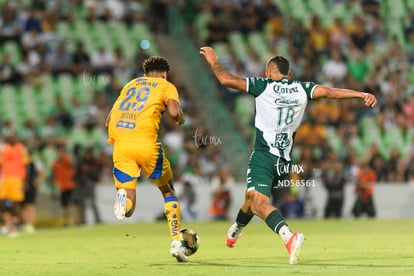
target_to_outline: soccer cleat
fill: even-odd
[[[21,234],[16,230],[12,230],[12,231],[8,233],[8,237],[13,238],[17,237]]]
[[[9,225],[5,225],[1,227],[0,230],[0,234],[2,235],[6,235],[10,233],[10,227]]]
[[[116,218],[120,220],[124,218],[125,218],[126,209],[127,205],[127,194],[125,189],[118,189],[114,206],[114,213]]]
[[[29,224],[23,226],[23,232],[26,233],[31,234],[35,233],[36,230],[35,229],[33,225],[27,225]]]
[[[229,228],[228,233],[226,239],[226,243],[227,247],[231,248],[235,247],[236,244],[238,239],[242,234],[242,228],[237,225],[237,223],[235,223]]]
[[[179,241],[172,241],[171,246],[170,253],[172,257],[175,257],[178,262],[188,262],[188,258],[185,255],[181,248],[181,241],[177,240]]]
[[[299,260],[300,249],[305,239],[304,235],[303,234],[299,232],[295,232],[288,241],[285,245],[285,246],[288,251],[290,257],[289,258],[289,264],[296,264],[300,261]]]

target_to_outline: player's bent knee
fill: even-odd
[[[267,198],[260,196],[254,196],[251,200],[250,209],[253,214],[256,215],[260,216],[262,211],[264,210],[269,203]]]
[[[261,204],[260,204],[256,202],[252,201],[251,205],[250,206],[250,211],[255,215],[259,215],[261,210]]]

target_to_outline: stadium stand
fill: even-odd
[[[104,121],[114,100],[125,82],[143,73],[140,65],[145,58],[151,55],[160,55],[156,34],[150,30],[147,18],[149,6],[138,1],[131,1],[127,3],[116,1],[101,2],[97,1],[29,1],[2,1],[0,19],[0,59],[9,59],[11,63],[3,62],[0,68],[0,143],[9,132],[15,130],[28,147],[35,152],[35,157],[43,162],[49,181],[51,172],[50,167],[56,156],[55,146],[64,143],[76,161],[79,155],[75,150],[82,151],[89,147],[93,147],[95,156],[105,165],[102,173],[103,183],[111,183],[111,149],[106,142],[107,137]],[[199,135],[208,133],[210,125],[201,124],[190,93],[182,83],[182,78],[172,71],[170,77],[179,89],[187,123],[182,132],[178,132],[172,121],[166,120],[161,129],[161,137],[165,137],[165,149],[176,171],[175,175],[178,182],[184,173],[194,175],[196,183],[204,183],[220,172],[217,160],[224,160],[221,152],[218,148],[211,151],[212,146],[207,143],[200,150],[195,149],[194,135],[199,127]],[[41,186],[41,191],[53,196],[57,192],[50,181]],[[6,37],[10,25],[18,27],[16,37]],[[63,60],[68,60],[67,66],[62,68]],[[120,18],[113,15],[122,10]],[[109,9],[110,3],[118,7]],[[77,52],[78,47],[85,50]],[[62,52],[57,51],[61,45]],[[75,52],[77,65],[75,68]],[[225,168],[224,161],[220,163]]]
[[[264,0],[255,1],[206,1],[183,1],[171,5],[170,18],[169,42],[174,43],[186,77],[193,80],[190,84],[183,81],[183,76],[172,73],[171,77],[182,93],[184,110],[188,117],[189,125],[180,133],[168,120],[163,126],[162,135],[169,138],[166,149],[179,177],[181,171],[197,175],[200,182],[213,178],[216,168],[230,166],[239,181],[243,181],[246,163],[254,135],[252,124],[255,113],[251,97],[239,96],[218,86],[203,67],[196,48],[210,41],[227,68],[248,76],[276,52],[290,58],[295,78],[373,92],[378,96],[379,106],[371,112],[355,102],[341,102],[335,109],[339,115],[328,120],[331,105],[312,102],[305,117],[304,129],[317,130],[321,137],[317,144],[308,145],[306,141],[298,139],[298,147],[294,154],[298,161],[311,147],[313,167],[320,168],[332,158],[339,158],[346,163],[344,174],[352,176],[360,160],[367,160],[376,170],[380,182],[399,181],[414,182],[414,134],[413,129],[414,115],[414,1],[406,0],[367,1],[323,0]],[[13,128],[30,147],[39,150],[38,155],[48,168],[55,158],[54,145],[65,141],[69,148],[95,146],[96,156],[102,156],[106,165],[103,175],[110,175],[110,150],[106,144],[106,134],[102,123],[122,83],[142,72],[137,67],[146,56],[164,54],[165,46],[158,44],[162,35],[153,31],[149,23],[147,1],[57,1],[25,0],[21,1],[1,1],[0,26],[0,113],[1,139]],[[62,56],[74,54],[80,41],[85,49],[77,70],[67,67],[52,71],[59,44],[64,46]],[[347,73],[342,80],[330,79],[321,68],[331,59],[333,48],[341,53],[341,62],[346,65]],[[225,146],[198,150],[194,148],[194,134],[199,127],[202,134],[219,136]],[[210,31],[224,32],[224,38],[216,41],[210,37]],[[150,41],[150,47],[143,49],[139,47],[139,41]],[[216,16],[220,25],[213,28],[210,23]],[[403,164],[404,170],[397,170],[397,164]]]
[[[408,99],[413,94],[411,56],[413,51],[407,42],[413,31],[412,19],[414,12],[412,1],[309,1],[303,0],[281,1],[276,0],[259,2],[255,6],[257,16],[264,15],[262,10],[265,2],[274,12],[270,17],[256,20],[262,23],[254,30],[246,33],[237,25],[228,33],[228,41],[213,44],[221,60],[229,60],[228,56],[235,55],[245,67],[249,48],[259,55],[261,62],[265,62],[268,57],[275,53],[287,56],[292,62],[295,78],[374,92],[380,100],[379,106],[372,112],[368,112],[354,103],[340,103],[341,115],[335,121],[325,124],[326,140],[335,153],[345,160],[355,152],[359,159],[371,160],[370,147],[377,147],[384,164],[383,170],[388,173],[378,172],[383,178],[379,181],[393,181],[395,177],[390,168],[394,167],[391,152],[398,150],[406,169],[404,175],[398,178],[409,182],[413,164],[411,123],[407,122],[408,114],[402,115],[402,105],[409,106]],[[247,6],[256,2],[242,1],[233,4],[230,11],[225,4],[212,1],[202,2],[199,8],[202,12],[195,20],[196,33],[201,35],[194,40],[201,46],[208,40],[209,22],[214,14],[221,18],[239,16]],[[346,65],[348,73],[343,84],[330,79],[320,70],[329,58],[332,49],[340,49],[342,62]],[[229,105],[230,110],[236,114],[234,117],[242,129],[251,128],[252,119],[246,119],[246,114],[252,117],[251,103],[241,97],[236,99],[236,106]],[[326,150],[321,145],[313,148],[319,164],[326,155]],[[305,125],[316,116],[311,111],[319,104],[311,104],[305,119]],[[318,35],[310,24],[320,19],[321,28]],[[269,23],[274,31],[283,30],[269,41]],[[296,32],[302,32],[302,43],[297,43]],[[283,21],[275,21],[281,11],[283,15]],[[351,170],[355,164],[348,164],[347,169]],[[236,65],[229,63],[228,70]],[[306,145],[298,145],[300,149]]]

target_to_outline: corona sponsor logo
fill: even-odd
[[[276,85],[273,87],[273,91],[277,94],[284,94],[299,93],[298,87],[295,86],[291,87],[284,87],[281,85]]]

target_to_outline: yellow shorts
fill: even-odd
[[[3,177],[0,183],[0,200],[10,200],[14,202],[20,202],[24,200],[24,183],[22,179],[15,177]]]
[[[127,188],[136,189],[136,180],[141,174],[141,169],[143,170],[146,176],[153,180],[154,183],[159,187],[165,185],[172,177],[172,172],[170,164],[163,151],[160,143],[154,143],[136,142],[132,143],[128,142],[114,142],[113,161],[114,164],[113,175],[116,188]]]

